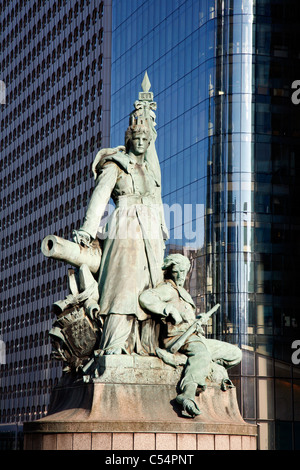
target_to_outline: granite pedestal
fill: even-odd
[[[248,424],[241,417],[237,402],[235,387],[222,392],[219,383],[209,383],[205,392],[200,392],[196,399],[202,414],[194,418],[183,417],[180,408],[175,399],[178,392],[177,388],[182,372],[182,366],[175,369],[156,357],[116,355],[98,357],[96,373],[93,377],[85,375],[75,381],[66,375],[53,391],[48,415],[40,420],[24,424],[25,441],[24,448],[30,450],[197,450],[229,449],[244,450],[256,449],[256,426]]]

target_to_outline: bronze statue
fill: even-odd
[[[186,276],[190,268],[189,259],[180,254],[173,254],[166,258],[163,267],[165,278],[163,282],[155,288],[146,290],[139,296],[140,303],[145,310],[155,316],[159,316],[165,327],[163,340],[164,349],[158,348],[157,353],[165,362],[175,366],[186,362],[177,360],[173,356],[177,351],[187,357],[183,378],[180,384],[181,393],[177,396],[176,400],[187,414],[193,417],[201,413],[194,399],[198,386],[204,391],[206,387],[206,381],[211,372],[212,362],[224,368],[221,387],[231,387],[232,384],[225,370],[238,364],[241,360],[241,352],[239,348],[228,343],[212,339],[206,339],[201,324],[205,323],[211,315],[220,306],[218,305],[206,314],[202,315],[196,321],[195,314],[196,308],[190,295],[183,287]]]
[[[130,116],[129,126],[125,134],[125,146],[100,150],[95,157],[92,167],[96,183],[83,223],[79,230],[73,232],[73,243],[51,235],[43,241],[42,250],[45,255],[60,259],[75,266],[75,270],[69,270],[70,294],[65,299],[54,304],[57,319],[51,331],[56,357],[61,357],[66,364],[65,370],[77,370],[88,364],[94,356],[123,354],[156,355],[170,365],[185,364],[185,371],[177,401],[189,415],[194,416],[201,413],[194,399],[197,388],[205,388],[206,381],[214,368],[221,366],[222,387],[231,386],[226,370],[241,361],[241,352],[237,347],[220,341],[205,338],[201,326],[218,307],[196,319],[194,302],[183,286],[190,264],[187,258],[176,253],[164,259],[165,241],[168,237],[161,197],[161,177],[159,163],[155,148],[156,133],[153,94],[149,92],[150,84],[146,73],[142,90]],[[111,197],[116,206],[100,235],[99,230],[100,222]]]

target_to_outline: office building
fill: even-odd
[[[1,432],[11,435],[11,446],[15,445],[13,424],[40,418],[46,414],[51,390],[61,376],[61,363],[51,360],[51,346],[48,334],[54,319],[51,309],[52,303],[64,297],[69,291],[66,265],[44,257],[41,252],[41,241],[46,235],[55,234],[71,240],[72,230],[80,226],[93,186],[91,163],[98,148],[109,145],[110,113],[110,55],[111,33],[111,2],[91,0],[66,1],[24,0],[14,1],[4,0],[0,5],[0,77],[5,86],[5,103],[0,105],[0,182],[1,194],[0,199],[1,223],[0,338],[5,348],[5,357],[0,366],[0,414]]]

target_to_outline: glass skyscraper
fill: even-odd
[[[147,69],[157,105],[157,148],[162,170],[162,192],[170,229],[167,251],[181,251],[191,258],[194,267],[187,284],[199,310],[203,312],[219,301],[222,309],[207,328],[207,335],[240,345],[243,351],[242,366],[231,372],[237,387],[242,415],[246,421],[259,423],[259,449],[287,449],[299,448],[300,379],[299,368],[291,361],[293,340],[300,338],[299,331],[297,272],[299,261],[299,158],[300,110],[291,102],[291,83],[300,77],[297,44],[299,5],[296,1],[274,0],[158,0],[132,1],[114,0],[113,5],[112,50],[112,69],[111,146],[119,145],[128,123],[128,115]]]

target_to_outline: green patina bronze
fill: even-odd
[[[82,227],[74,233],[74,240],[78,243],[89,243],[96,238],[100,222],[110,197],[115,204],[115,209],[102,234],[103,241],[102,256],[98,277],[101,315],[106,317],[99,348],[107,354],[118,354],[122,352],[153,353],[158,339],[155,333],[155,325],[142,309],[138,300],[139,294],[146,288],[156,286],[162,279],[162,266],[164,254],[164,244],[167,234],[161,198],[161,177],[159,163],[155,148],[156,135],[154,110],[156,106],[149,91],[150,83],[146,74],[142,85],[144,92],[139,94],[141,99],[135,102],[135,110],[130,117],[130,124],[125,134],[125,146],[114,149],[104,149],[98,153],[93,164],[96,185],[90,201]]]
[[[221,388],[233,386],[225,370],[236,365],[241,361],[241,352],[239,348],[228,343],[212,339],[206,339],[201,325],[206,322],[217,309],[219,305],[206,314],[200,315],[199,319],[195,321],[195,314],[196,308],[190,295],[183,287],[186,276],[190,268],[189,259],[180,254],[175,254],[167,257],[164,262],[165,280],[155,288],[146,290],[140,295],[140,303],[146,311],[159,316],[165,328],[162,338],[164,348],[156,350],[158,356],[167,363],[177,366],[179,362],[172,354],[177,351],[187,357],[183,378],[180,384],[181,393],[177,397],[177,402],[181,404],[185,412],[193,417],[201,413],[194,399],[198,386],[205,390],[207,379],[210,375],[212,367],[221,366]]]

